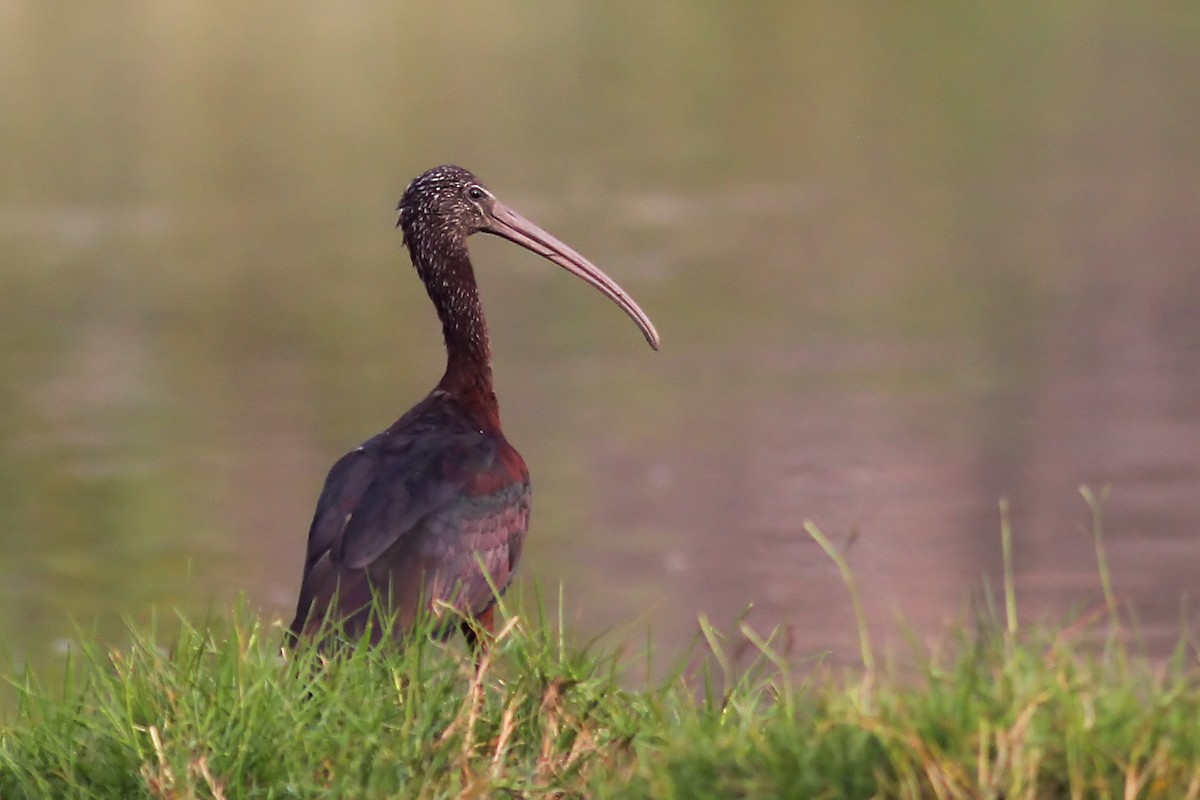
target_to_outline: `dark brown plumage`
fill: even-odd
[[[290,627],[290,641],[315,633],[328,615],[336,631],[353,641],[370,628],[370,639],[403,638],[420,614],[443,614],[449,609],[489,630],[496,594],[508,586],[520,556],[529,519],[530,483],[525,462],[503,435],[493,388],[488,335],[465,239],[477,231],[502,236],[562,266],[600,290],[634,319],[653,348],[658,349],[658,336],[650,320],[624,291],[579,254],[499,202],[475,176],[460,167],[442,166],[423,173],[410,184],[398,205],[398,226],[442,324],[447,357],[446,370],[434,391],[387,429],[340,459],[330,470],[314,514],[295,617]],[[394,619],[387,629],[369,614],[373,596],[378,596]],[[473,642],[472,628],[463,626]]]

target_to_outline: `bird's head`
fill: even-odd
[[[414,253],[439,247],[462,246],[467,236],[485,229],[494,197],[478,178],[463,168],[451,165],[443,165],[424,172],[410,183],[399,202],[397,225],[402,229],[405,242]]]
[[[496,199],[492,192],[471,172],[458,166],[443,165],[424,172],[410,183],[399,202],[397,221],[421,277],[428,285],[438,267],[465,253],[467,237],[475,233],[487,233],[507,239],[557,264],[593,286],[624,310],[637,324],[651,347],[658,350],[659,337],[651,321],[631,297],[597,267],[574,250]]]

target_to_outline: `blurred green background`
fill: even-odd
[[[291,613],[309,517],[327,467],[425,395],[441,373],[438,325],[393,228],[395,202],[411,177],[440,162],[460,163],[484,177],[500,197],[587,255],[631,292],[656,321],[665,345],[655,355],[621,312],[553,266],[500,241],[472,242],[493,340],[504,427],[533,471],[534,513],[522,578],[564,595],[568,620],[579,633],[650,629],[652,642],[677,655],[703,612],[725,625],[751,603],[754,624],[793,626],[797,651],[854,658],[853,620],[835,572],[800,528],[810,517],[838,541],[859,532],[850,554],[877,623],[903,619],[933,640],[984,578],[999,575],[998,498],[1013,499],[1021,607],[1052,617],[1090,606],[1100,596],[1078,483],[1113,486],[1106,520],[1117,590],[1137,608],[1153,648],[1174,642],[1200,557],[1200,7],[1195,4],[664,2],[654,3],[0,3],[0,642],[12,662],[53,662],[79,627],[119,640],[122,616],[145,619],[153,608],[222,613],[243,592],[269,618]]]

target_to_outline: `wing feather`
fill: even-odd
[[[475,432],[471,439],[440,443],[438,447],[417,447],[400,454],[384,455],[374,479],[367,488],[344,527],[334,561],[352,569],[365,568],[416,526],[420,520],[451,504],[477,476],[489,473],[496,462],[497,440]]]

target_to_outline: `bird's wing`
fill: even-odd
[[[442,438],[427,445],[419,441],[386,448],[371,470],[372,478],[344,520],[340,538],[331,544],[330,554],[333,561],[351,569],[360,569],[369,565],[424,518],[446,507],[465,494],[475,494],[475,489],[512,479],[498,455],[500,445],[496,439],[471,431],[469,435]]]
[[[344,530],[348,521],[375,477],[375,473],[382,454],[378,447],[372,447],[373,440],[339,458],[329,471],[315,510],[308,537],[305,570],[306,575],[320,559],[328,554]]]

